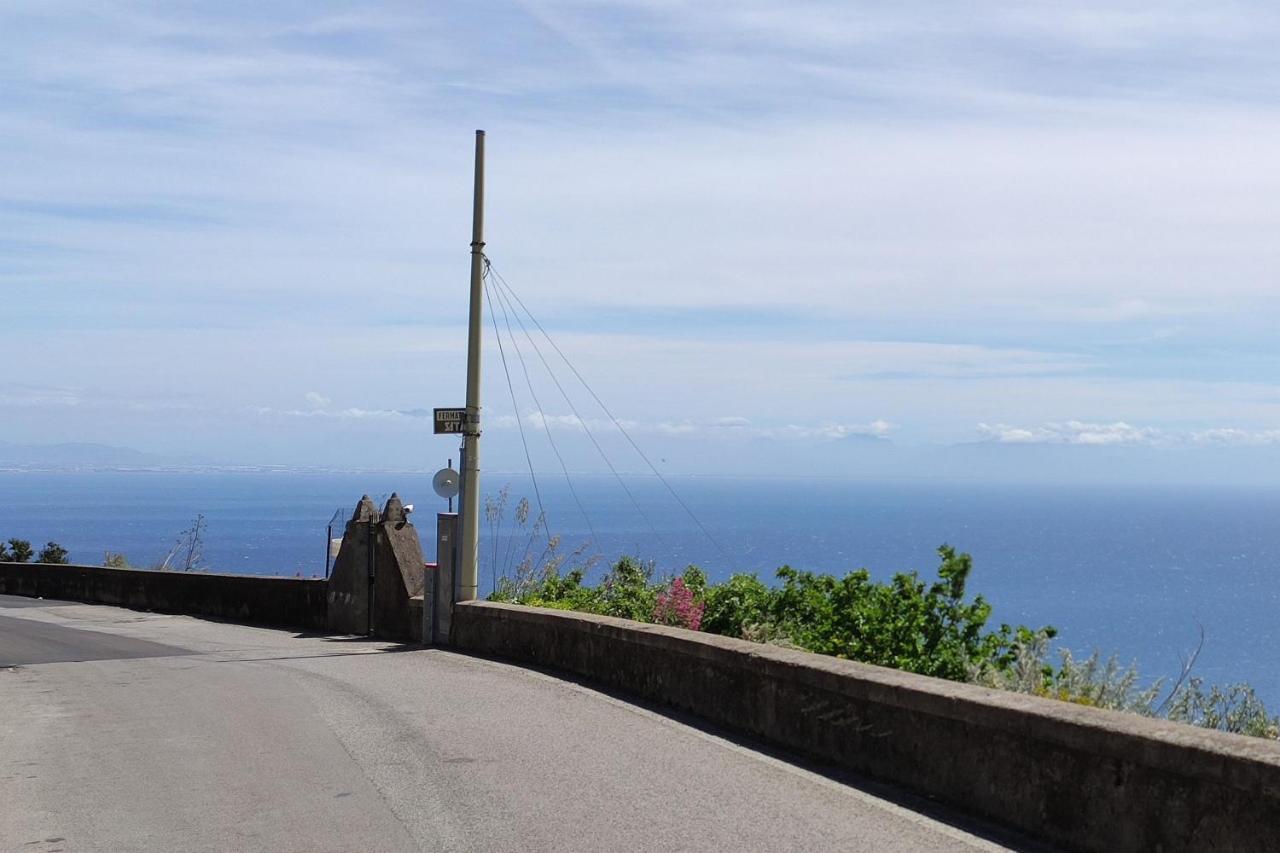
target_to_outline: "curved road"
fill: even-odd
[[[0,597],[0,850],[53,851],[518,851],[631,850],[962,851],[1015,849],[987,840],[997,835],[954,819],[931,817],[674,719],[546,674],[439,650],[411,650],[357,639],[319,637],[112,608]]]

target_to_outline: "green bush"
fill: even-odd
[[[693,593],[696,598],[700,601],[704,598],[708,585],[708,580],[705,571],[696,565],[688,565],[681,576],[685,586]]]
[[[600,612],[600,591],[583,585],[583,569],[574,569],[562,576],[554,572],[546,573],[541,582],[529,589],[529,604],[583,612]]]
[[[561,573],[562,559],[557,556],[543,562],[539,571],[520,566],[515,577],[501,576],[489,600],[600,614],[639,621],[651,622],[660,594],[670,586],[668,581],[654,579],[654,564],[625,555],[612,565],[596,586],[585,585],[583,580],[590,561],[584,566]],[[680,577],[699,602],[707,587],[706,574],[697,566],[689,566]]]
[[[1272,716],[1249,684],[1205,686],[1202,679],[1188,676],[1199,650],[1185,660],[1182,674],[1162,702],[1157,701],[1164,690],[1164,679],[1158,679],[1143,687],[1136,664],[1121,666],[1114,655],[1104,661],[1097,651],[1080,661],[1067,649],[1060,650],[1061,664],[1056,668],[1047,663],[1050,635],[1035,633],[1019,637],[1012,664],[1005,669],[976,674],[974,680],[985,685],[1089,706],[1122,711],[1238,734],[1274,739],[1280,738],[1280,717]]]
[[[956,680],[965,680],[978,672],[1006,670],[1013,664],[1019,639],[1035,635],[1031,629],[1002,626],[996,631],[985,630],[991,608],[981,596],[965,601],[967,581],[972,569],[971,558],[946,545],[939,549],[938,580],[925,584],[916,573],[898,573],[887,583],[873,582],[866,570],[851,571],[842,577],[782,567],[776,572],[781,585],[772,589],[753,574],[735,574],[722,584],[707,587],[704,598],[706,608],[702,624],[704,631],[792,645],[811,651]],[[1040,631],[1052,637],[1051,627]]]
[[[40,551],[36,559],[36,563],[47,564],[68,564],[69,562],[67,550],[55,542],[51,541]]]
[[[30,541],[13,538],[8,541],[9,550],[5,551],[0,545],[0,554],[3,554],[5,561],[25,563],[30,561],[34,553]]]
[[[1233,733],[1273,739],[1280,738],[1280,717],[1271,716],[1250,685],[1239,684],[1222,687],[1214,685],[1206,690],[1200,678],[1191,678],[1183,688],[1174,694],[1167,715],[1170,720]]]
[[[738,573],[731,576],[726,582],[705,588],[703,599],[705,606],[701,627],[704,631],[728,636],[754,639],[760,628],[769,624],[770,601],[772,592],[755,574]]]
[[[888,583],[873,582],[865,569],[838,577],[781,567],[777,572],[782,585],[771,593],[767,617],[773,634],[807,650],[953,680],[966,680],[975,672],[1006,669],[1011,663],[1017,634],[1007,625],[994,632],[985,630],[991,608],[981,596],[965,601],[967,581],[972,569],[971,557],[944,545],[938,551],[941,561],[936,582],[924,583],[915,572],[895,574]]]
[[[651,621],[660,585],[653,583],[654,565],[629,556],[624,556],[611,566],[600,583],[596,613],[639,621]]]
[[[914,573],[896,574],[888,584],[873,582],[865,569],[839,577],[783,567],[777,571],[779,586],[769,587],[753,574],[735,574],[722,584],[710,585],[700,567],[689,566],[681,578],[701,608],[701,629],[712,633],[797,646],[802,649],[955,680],[968,679],[973,673],[1008,669],[1014,657],[1019,634],[1005,625],[993,632],[984,630],[991,608],[980,596],[966,602],[966,584],[973,567],[970,557],[943,545],[937,580],[926,584]],[[613,564],[596,587],[584,586],[582,569],[560,574],[556,563],[534,580],[500,581],[492,599],[591,612],[640,621],[652,621],[659,594],[668,588],[668,582],[654,581],[654,565],[626,555]],[[1040,629],[1051,636],[1053,629]]]

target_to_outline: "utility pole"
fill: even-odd
[[[484,247],[483,237],[484,155],[485,131],[476,130],[475,163],[469,321],[465,418],[463,428],[463,461],[462,484],[459,507],[462,518],[461,540],[459,549],[460,577],[459,600],[468,601],[477,598],[478,580],[478,542],[480,498],[479,474],[480,400],[483,283]]]

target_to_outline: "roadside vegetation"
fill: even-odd
[[[32,562],[46,564],[69,564],[69,558],[67,550],[55,542],[49,541],[37,554],[29,541],[11,537],[7,542],[0,541],[0,562],[10,562],[23,563]]]
[[[203,514],[198,514],[187,529],[180,532],[166,554],[151,567],[154,571],[205,571],[205,562],[203,552],[204,536],[208,526]],[[30,541],[16,538],[0,542],[0,562],[56,564],[69,564],[69,552],[56,542],[50,541],[37,553],[33,548]],[[104,552],[101,565],[110,568],[134,568],[125,554],[108,550]]]
[[[523,500],[517,505],[515,533],[503,555],[490,548],[494,590],[489,600],[605,615],[708,632],[1085,705],[1124,711],[1255,737],[1280,739],[1280,718],[1272,716],[1249,684],[1209,685],[1191,674],[1197,652],[1187,658],[1177,679],[1144,684],[1135,666],[1122,667],[1115,656],[1104,660],[1098,652],[1082,660],[1062,649],[1054,660],[1052,627],[988,626],[992,606],[980,595],[968,596],[972,557],[946,545],[938,548],[939,565],[934,578],[921,578],[917,572],[896,573],[888,582],[875,582],[864,568],[839,576],[780,567],[772,585],[752,573],[737,573],[718,585],[709,583],[704,570],[692,565],[676,576],[657,577],[653,563],[625,555],[609,566],[594,584],[585,580],[593,565],[579,553],[561,555],[557,537],[547,536],[541,518],[529,522],[529,505]],[[497,543],[505,514],[506,491],[485,506],[493,543]]]
[[[175,541],[164,557],[153,566],[153,570],[162,571],[205,571],[203,551],[204,536],[207,525],[203,514],[198,514],[192,522],[190,527],[180,532]]]

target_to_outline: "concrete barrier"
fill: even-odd
[[[944,681],[828,657],[705,634],[597,616],[484,602],[456,604],[451,639],[462,650],[560,669],[692,713],[714,723],[931,796],[1063,846],[1087,851],[1259,851],[1280,849],[1280,744],[1049,700]]]
[[[0,593],[111,605],[140,610],[207,616],[245,623],[305,630],[326,630],[326,581],[260,576],[107,568],[103,567],[0,562]]]

